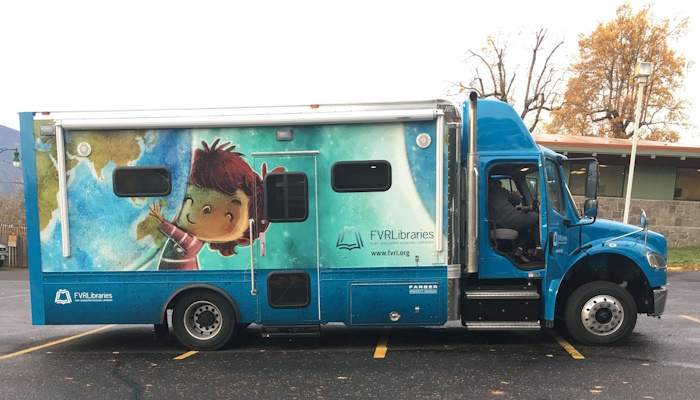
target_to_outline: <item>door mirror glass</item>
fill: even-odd
[[[642,210],[641,215],[641,226],[642,228],[646,228],[646,214],[644,210]]]
[[[587,217],[592,218],[596,218],[597,214],[598,203],[596,199],[587,199],[584,203],[584,215]]]
[[[598,185],[599,179],[599,166],[597,161],[592,161],[587,164],[586,170],[586,174],[585,197],[588,199],[595,199],[597,196]]]

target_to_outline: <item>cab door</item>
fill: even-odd
[[[554,280],[562,278],[566,269],[569,255],[569,230],[564,222],[566,218],[566,201],[564,185],[559,164],[553,160],[545,158],[543,178],[546,198],[546,231],[543,237],[543,248],[546,258],[546,284],[550,283]],[[541,207],[544,211],[545,207]]]
[[[317,176],[316,163],[317,151],[295,152],[253,153],[256,171],[270,171],[263,177],[261,190],[256,190],[263,195],[264,211],[253,217],[270,226],[260,234],[259,243],[253,254],[253,277],[258,299],[260,322],[265,323],[293,324],[316,323],[320,322],[319,269],[317,222]]]

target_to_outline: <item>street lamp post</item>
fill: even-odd
[[[21,164],[19,154],[18,148],[0,148],[0,154],[6,151],[13,151],[13,155],[12,162],[13,166],[18,168]]]
[[[641,115],[642,100],[647,77],[651,74],[652,68],[652,63],[646,62],[638,62],[635,68],[635,77],[637,78],[639,86],[637,102],[635,113],[635,120],[631,155],[628,178],[626,189],[625,205],[624,209],[623,222],[628,223],[630,203],[632,184],[633,183],[636,155],[636,150],[638,138],[638,133]]]

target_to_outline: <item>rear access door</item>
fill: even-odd
[[[260,235],[259,245],[253,255],[253,271],[254,286],[257,292],[260,321],[265,324],[305,324],[318,323],[320,319],[318,233],[317,214],[317,151],[292,151],[288,152],[253,153],[256,170],[263,171],[262,190],[256,190],[257,195],[262,197],[255,200],[264,202],[264,213],[253,217],[263,226],[268,225]]]

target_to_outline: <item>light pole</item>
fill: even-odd
[[[13,166],[18,168],[21,164],[19,156],[18,148],[0,148],[0,154],[6,151],[13,151],[13,155],[12,162]]]
[[[623,218],[623,223],[628,223],[630,203],[631,192],[634,175],[637,142],[638,140],[638,133],[641,115],[642,100],[647,77],[651,74],[652,68],[652,63],[646,62],[638,62],[635,68],[635,77],[637,78],[639,86],[637,102],[635,113],[635,119],[633,139],[628,178],[626,190],[625,204]]]

